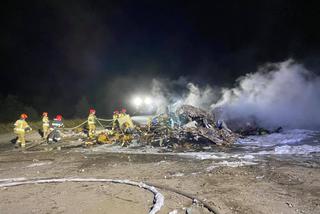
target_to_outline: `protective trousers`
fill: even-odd
[[[49,125],[43,125],[43,137],[45,140],[48,136],[49,132]]]
[[[89,124],[89,137],[90,139],[94,139],[95,138],[95,134],[96,128],[95,124]]]
[[[60,141],[61,139],[60,131],[55,129],[49,134],[48,139],[49,143],[56,142]]]
[[[24,148],[25,146],[25,132],[19,131],[17,132],[16,133],[18,138],[17,142],[20,146]]]

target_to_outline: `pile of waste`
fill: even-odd
[[[214,115],[199,108],[189,105],[183,105],[173,112],[165,113],[155,116],[145,117],[145,121],[131,119],[130,115],[122,116],[113,120],[112,129],[107,129],[99,132],[96,141],[99,144],[120,144],[125,147],[133,142],[141,146],[148,145],[159,147],[165,147],[175,149],[189,149],[201,148],[211,146],[227,146],[232,144],[237,140],[238,136],[225,126],[218,128],[216,122]],[[91,145],[90,141],[87,145]]]
[[[177,109],[174,113],[163,114],[153,118],[150,130],[147,134],[149,137],[149,143],[155,146],[164,146],[177,148],[182,147],[186,147],[195,148],[215,145],[220,146],[227,146],[233,144],[239,136],[227,128],[218,128],[215,121],[214,115],[199,108],[189,105],[183,105]]]

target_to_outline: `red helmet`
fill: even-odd
[[[89,111],[89,113],[95,113],[97,111],[95,109],[91,108]]]
[[[62,119],[62,115],[57,115],[55,119],[59,121],[63,120]]]
[[[123,113],[126,113],[127,110],[124,108],[120,111]]]
[[[116,110],[112,113],[117,114],[119,114],[119,112],[120,111]]]
[[[22,118],[20,119],[27,119],[28,117],[28,115],[24,113],[23,114],[22,113],[20,117]]]
[[[43,115],[44,116],[48,116],[48,112],[43,112],[42,116]]]

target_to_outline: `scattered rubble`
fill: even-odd
[[[153,136],[152,144],[161,146],[165,145],[176,149],[180,147],[187,148],[200,148],[213,145],[222,146],[227,146],[232,144],[238,139],[238,135],[227,129],[222,128],[220,129],[216,127],[214,115],[199,108],[189,105],[184,105],[179,108],[175,112],[168,115],[160,115],[161,119],[157,118],[157,121],[168,121],[167,124],[169,125],[159,124],[161,125],[155,124],[151,129]],[[173,122],[169,123],[173,120]]]

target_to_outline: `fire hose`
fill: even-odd
[[[101,179],[93,178],[50,178],[36,179],[16,178],[11,178],[7,179],[0,179],[0,187],[9,187],[30,184],[41,184],[52,183],[75,182],[107,182],[119,184],[123,184],[135,186],[145,189],[153,193],[154,196],[153,205],[148,214],[154,214],[158,212],[164,204],[164,197],[156,188],[165,190],[176,193],[180,195],[184,196],[194,201],[195,200],[199,202],[212,213],[218,214],[220,213],[217,209],[212,207],[207,203],[188,193],[165,186],[146,182],[142,183],[143,182],[136,182],[128,180]]]
[[[33,179],[27,180],[29,179],[21,178],[13,178],[11,179],[0,179],[0,187],[9,187],[30,184],[41,184],[54,183],[75,182],[106,182],[119,184],[123,184],[140,187],[145,189],[151,192],[154,196],[153,205],[149,212],[147,213],[152,214],[156,214],[161,208],[164,204],[164,196],[154,187],[141,182],[136,182],[128,180],[119,180],[109,179],[87,178],[65,178]]]
[[[87,120],[85,120],[85,121],[78,125],[74,127],[68,128],[58,128],[60,129],[71,130],[76,129],[87,123]]]
[[[108,122],[112,122],[114,120],[112,119],[108,119],[96,118],[98,120]]]
[[[207,209],[211,212],[215,214],[220,214],[220,212],[215,208],[209,205],[209,204],[193,195],[180,190],[175,189],[170,187],[165,186],[151,183],[149,182],[144,182],[148,185],[153,186],[159,189],[167,190],[168,191],[173,192],[186,197],[194,201],[194,200],[199,202]]]
[[[100,126],[104,128],[107,127],[111,127],[112,125],[113,124],[106,125],[108,126],[103,126],[101,122],[110,122],[108,123],[113,122],[113,119],[108,119],[96,118],[96,119],[100,125]]]
[[[78,125],[73,127],[67,128],[57,128],[60,130],[73,130],[78,128],[82,126],[87,123],[87,120],[85,120],[85,121]],[[103,129],[105,127],[101,124],[100,120],[103,121],[107,121],[109,122],[113,120],[102,119],[98,118],[96,119],[99,124]]]
[[[74,127],[66,128],[58,128],[60,129],[69,130],[73,130],[78,128],[82,126],[87,123],[87,120],[85,120],[85,121],[78,125]],[[114,120],[110,119],[106,119],[96,118],[96,120],[102,128],[105,128],[100,121],[111,122]]]
[[[100,119],[96,119],[96,120],[103,129],[104,129],[104,127],[99,120]]]

